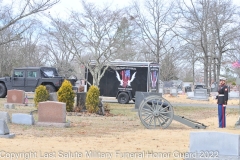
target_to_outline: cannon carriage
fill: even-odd
[[[168,128],[172,121],[173,120],[175,120],[183,124],[196,129],[205,129],[207,126],[203,124],[186,118],[182,116],[174,115],[174,110],[172,105],[165,99],[160,96],[154,95],[150,96],[148,96],[143,99],[140,104],[138,111],[138,115],[141,121],[141,122],[146,128],[151,129],[158,129],[156,128],[164,129]]]

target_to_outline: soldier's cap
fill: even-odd
[[[226,81],[227,79],[224,77],[219,77],[219,81],[220,80]]]

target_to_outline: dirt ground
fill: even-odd
[[[184,159],[184,154],[189,151],[189,136],[191,132],[217,131],[240,134],[240,130],[235,128],[235,124],[238,119],[239,115],[238,109],[231,109],[227,108],[227,127],[223,129],[218,128],[217,113],[217,108],[210,108],[178,107],[174,108],[175,114],[182,115],[206,125],[207,129],[193,129],[180,123],[173,121],[167,129],[155,129],[151,130],[144,128],[139,119],[136,112],[131,111],[135,104],[123,105],[108,103],[109,108],[115,112],[106,116],[102,116],[93,114],[82,114],[80,113],[67,116],[67,120],[71,124],[69,128],[62,128],[31,126],[8,124],[9,129],[11,133],[15,133],[15,137],[11,139],[0,138],[0,159],[28,159],[35,160],[52,159],[89,160],[114,160],[137,159],[155,160],[156,159],[168,159],[175,160]],[[187,99],[184,95],[177,97],[164,96],[170,103],[199,103],[216,104],[216,100],[202,101],[195,101]],[[27,112],[33,110],[33,107],[18,106],[14,109],[6,111],[12,113],[17,112]],[[239,100],[230,100],[228,104],[238,105]],[[2,100],[1,105],[1,111],[5,111]]]

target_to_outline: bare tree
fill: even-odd
[[[19,44],[19,50],[17,53],[18,60],[19,64],[19,66],[41,66],[46,65],[46,62],[48,58],[48,55],[45,53],[44,52],[42,35],[41,22],[37,21],[36,22],[32,27],[22,34],[22,39],[18,41],[14,42]]]
[[[213,58],[216,66],[216,70],[217,72],[215,77],[215,81],[219,81],[220,70],[221,64],[225,62],[225,63],[229,61],[229,59],[227,58],[230,53],[229,51],[234,50],[236,49],[231,45],[234,41],[236,39],[240,37],[239,30],[240,32],[240,27],[238,23],[236,22],[235,18],[240,18],[238,14],[236,12],[236,7],[232,5],[231,1],[228,1],[220,0],[218,1],[214,1],[212,7],[212,20],[213,34],[215,38],[216,42],[216,52],[214,52]]]
[[[10,73],[14,67],[33,66],[41,66],[45,64],[45,56],[42,51],[41,42],[40,37],[41,39],[41,31],[39,25],[40,25],[39,21],[35,21],[35,24],[34,24],[26,31],[20,36],[22,37],[20,40],[11,42],[12,43],[8,43],[1,45],[0,44],[1,56],[0,63],[2,67],[0,68],[0,72],[4,75],[10,75]]]
[[[190,79],[189,77],[192,79],[190,80],[194,82],[195,72],[195,67],[197,62],[201,62],[201,49],[200,51],[197,45],[192,42],[194,42],[192,39],[191,43],[187,43],[181,46],[181,48],[180,52],[182,53],[182,57],[185,61],[185,65],[187,65],[184,67],[191,71],[191,77],[190,75],[187,79]],[[189,39],[190,41],[190,38]],[[192,69],[189,69],[190,68]],[[189,75],[190,73],[188,74]]]
[[[76,55],[72,54],[70,50],[74,49],[73,48],[69,42],[69,32],[72,29],[70,24],[61,20],[60,18],[56,18],[50,17],[51,20],[49,28],[45,28],[46,33],[44,34],[45,38],[45,42],[46,42],[44,46],[46,54],[48,55],[48,63],[53,66],[57,68],[60,75],[64,75],[64,76],[68,77],[72,75],[75,75],[76,73],[72,64]]]
[[[230,44],[236,36],[232,34],[238,35],[237,34],[238,29],[236,25],[236,21],[234,21],[235,13],[230,1],[221,0],[217,1],[205,0],[197,0],[195,1],[191,0],[191,2],[183,0],[182,3],[179,3],[181,13],[183,17],[183,25],[180,27],[185,30],[188,34],[182,35],[187,42],[191,44],[196,46],[201,51],[202,55],[200,54],[198,58],[203,63],[204,73],[204,83],[209,86],[212,78],[212,70],[214,75],[214,78],[216,81],[220,73],[221,66],[223,53],[227,53],[231,48]],[[217,69],[217,73],[215,72]]]
[[[137,25],[134,24],[133,17],[131,17],[127,18],[127,16],[122,18],[120,25],[117,30],[116,35],[116,39],[118,42],[118,50],[116,51],[116,55],[115,53],[112,58],[114,59],[129,60],[133,61],[132,60],[136,59],[137,49],[137,47],[139,40]]]
[[[66,35],[60,35],[64,41],[63,45],[67,48],[69,52],[75,56],[79,64],[83,64],[86,68],[87,67],[93,76],[93,84],[98,86],[101,78],[108,67],[109,63],[112,59],[113,55],[117,52],[119,45],[118,41],[116,37],[116,33],[120,24],[122,20],[121,15],[121,10],[117,10],[113,11],[107,6],[101,9],[93,4],[82,1],[83,13],[76,12],[72,11],[69,21],[70,26],[67,28],[61,28]],[[94,62],[94,66],[89,64]]]
[[[177,34],[173,34],[172,30],[174,27],[178,19],[177,17],[173,17],[173,12],[172,12],[174,8],[173,3],[169,3],[169,1],[166,2],[161,0],[145,0],[144,7],[142,7],[135,2],[133,9],[134,19],[136,23],[137,23],[141,30],[142,35],[142,39],[148,47],[149,48],[147,48],[150,54],[154,55],[154,60],[158,63],[160,63],[163,59],[165,54],[167,54],[169,49],[175,46],[170,46],[171,41],[173,40],[176,35]],[[146,9],[142,11],[143,8]]]
[[[1,45],[14,41],[18,40],[21,38],[21,34],[27,30],[31,25],[31,21],[23,21],[27,18],[28,18],[33,15],[46,10],[50,8],[54,5],[60,1],[58,0],[52,0],[54,1],[46,0],[29,0],[15,1],[9,2],[6,4],[1,0],[0,3],[1,7],[0,14],[1,22],[0,29],[0,33],[1,35],[5,35],[5,31],[8,30],[13,30],[11,34],[11,35],[0,41],[0,45]],[[15,8],[16,6],[18,9],[17,11]]]
[[[203,55],[202,57],[204,66],[204,80],[205,84],[208,84],[208,75],[209,55],[210,57],[209,51],[209,47],[210,43],[208,35],[210,34],[210,30],[209,28],[211,15],[210,14],[210,1],[208,0],[199,0],[195,3],[191,0],[191,4],[187,4],[184,0],[182,2],[183,6],[179,5],[181,10],[182,15],[184,19],[185,25],[181,25],[181,28],[184,28],[188,33],[192,35],[191,39],[193,36],[194,40],[193,42],[190,38],[190,43],[194,42],[194,45],[196,45],[200,47]],[[188,37],[190,36],[186,35],[185,39],[189,40]]]

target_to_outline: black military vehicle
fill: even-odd
[[[7,94],[7,90],[15,89],[27,91],[25,92],[34,92],[36,87],[40,85],[42,85],[46,86],[46,87],[49,92],[56,92],[60,88],[63,81],[64,81],[64,77],[58,75],[57,69],[53,67],[24,67],[20,68],[14,68],[12,77],[4,77],[0,78],[0,98],[5,98]],[[74,86],[77,79],[75,78],[73,79],[68,79],[72,84]]]

